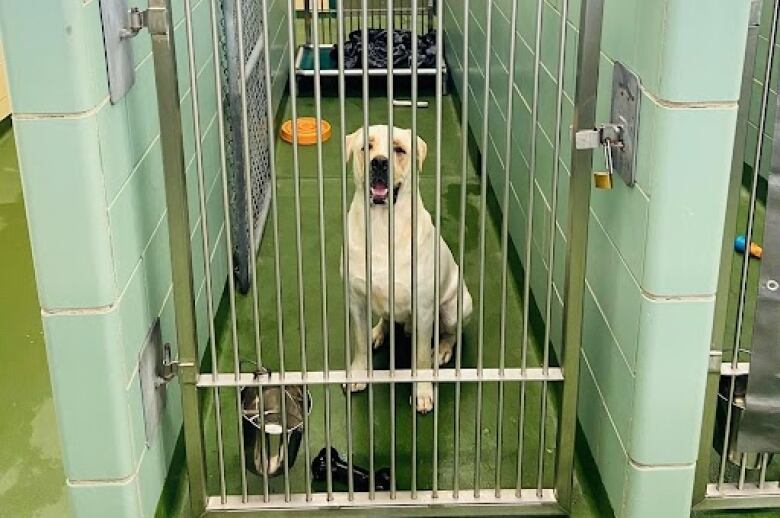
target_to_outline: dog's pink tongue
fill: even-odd
[[[378,186],[373,186],[371,189],[373,195],[379,197],[386,196],[388,192],[388,190],[387,186],[381,185],[376,185]]]

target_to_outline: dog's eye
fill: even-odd
[[[394,152],[400,154],[406,154],[406,149],[400,146],[395,146],[394,148]]]
[[[369,151],[371,151],[373,148],[373,144],[370,143],[369,142],[367,150],[364,146],[363,150],[364,152]]]

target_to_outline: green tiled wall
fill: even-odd
[[[642,83],[637,186],[630,189],[617,177],[613,191],[592,191],[580,402],[580,419],[616,516],[688,516],[700,423],[724,212],[749,4],[724,0],[605,0],[598,109],[598,121],[608,119],[613,62],[619,61],[638,74]],[[509,70],[511,0],[493,2],[487,149],[488,174],[500,200],[504,189],[505,128],[509,94],[513,96],[510,212],[512,240],[523,258],[529,197],[530,132],[536,131],[536,176],[533,187],[532,289],[538,305],[545,301],[552,176],[553,160],[560,160],[554,281],[553,341],[559,347],[561,318],[570,146],[579,9],[581,0],[569,0],[564,87],[562,148],[558,157],[553,156],[561,0],[543,0],[538,126],[532,129],[534,53],[536,34],[536,0],[519,0],[515,71]],[[458,92],[469,103],[471,132],[479,143],[482,132],[486,34],[486,2],[469,3],[469,92]],[[462,0],[445,4],[446,54],[457,90],[462,88],[464,9]],[[506,91],[510,72],[513,76],[511,92]]]
[[[175,344],[168,239],[160,139],[150,39],[145,31],[133,40],[137,84],[117,105],[109,102],[98,0],[53,0],[42,14],[38,3],[0,0],[0,13],[35,267],[71,506],[74,516],[153,516],[182,423],[179,388],[175,381],[169,385],[166,411],[156,437],[146,445],[137,359],[154,318],[161,318],[163,340]],[[227,274],[214,74],[209,0],[191,0],[201,133],[215,306],[219,303]],[[199,344],[202,349],[207,341],[203,246],[200,221],[192,107],[184,17],[184,0],[172,0],[188,183]],[[287,74],[285,37],[277,28],[285,26],[286,7],[282,0],[269,1],[275,108],[279,105]],[[144,0],[133,0],[129,3],[145,7]]]

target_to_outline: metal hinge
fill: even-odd
[[[151,35],[167,35],[169,27],[165,8],[153,7],[142,10],[137,7],[132,7],[128,13],[128,26],[120,31],[120,38],[127,39],[135,37],[142,29],[147,28]]]
[[[120,30],[120,38],[124,40],[135,37],[141,30],[147,26],[147,11],[139,9],[138,7],[134,7],[129,10],[128,17],[128,26]]]
[[[166,384],[173,380],[178,375],[179,369],[179,361],[172,358],[172,348],[170,343],[163,344],[162,359],[160,375],[156,381],[156,385],[158,386]]]
[[[127,0],[101,0],[99,4],[101,13],[110,97],[114,104],[124,97],[135,82],[135,65],[131,40],[146,28],[151,36],[170,36],[169,15],[165,6],[168,2],[160,0],[149,0],[150,5],[147,9],[129,8]]]

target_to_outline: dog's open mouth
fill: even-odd
[[[383,181],[374,181],[370,187],[370,196],[372,204],[377,205],[383,205],[387,204],[389,193],[389,188]],[[397,185],[393,190],[393,197],[394,203],[397,199],[400,188],[400,185]]]

